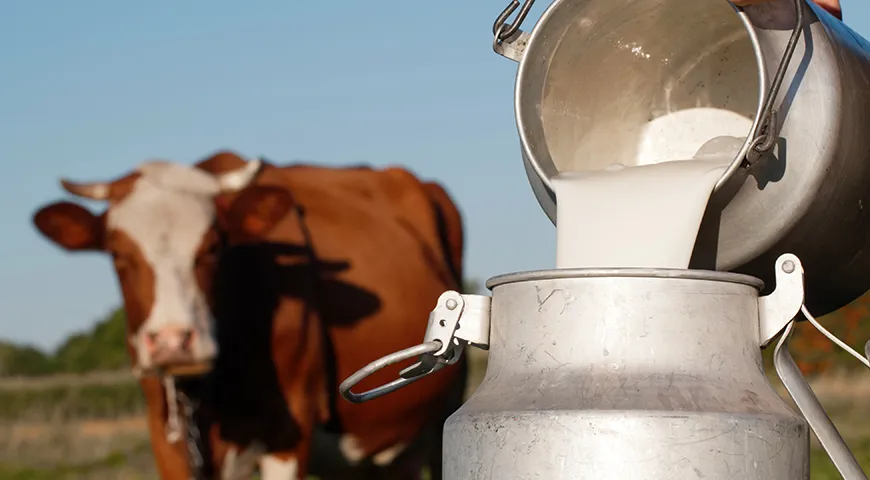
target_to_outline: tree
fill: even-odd
[[[129,365],[129,356],[127,348],[126,317],[123,309],[119,308],[112,312],[104,319],[96,324],[90,332],[77,333],[69,337],[58,349],[55,354],[55,362],[60,371],[71,373],[82,373],[99,370],[115,370]]]
[[[0,376],[37,376],[46,375],[54,373],[55,367],[51,358],[42,351],[35,347],[27,345],[20,346],[5,342],[0,344]]]

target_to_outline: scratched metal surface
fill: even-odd
[[[491,348],[485,379],[470,400],[445,423],[444,477],[453,480],[597,479],[733,479],[797,480],[809,478],[809,440],[807,424],[780,399],[763,375],[758,340],[757,287],[722,274],[720,280],[664,277],[592,277],[562,278],[532,274],[524,282],[520,277],[493,287]]]

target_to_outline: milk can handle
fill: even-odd
[[[841,475],[846,480],[867,480],[867,477],[800,371],[788,349],[788,343],[794,328],[795,320],[791,320],[787,325],[774,351],[774,364],[777,374],[791,397],[809,424],[827,454]],[[823,328],[809,313],[805,307],[801,307],[801,311],[814,326],[840,346],[861,360],[864,365],[870,367],[870,361],[866,358],[862,357]]]
[[[494,22],[492,30],[494,37],[493,42],[494,46],[499,45],[505,40],[517,33],[522,23],[525,19],[532,7],[535,0],[526,0],[523,4],[514,22],[508,25],[507,21],[511,14],[519,8],[520,4],[519,0],[512,0],[509,4],[501,13]]]
[[[741,167],[748,167],[755,163],[761,156],[772,149],[779,134],[775,131],[777,124],[774,104],[781,88],[788,67],[792,58],[803,29],[804,19],[804,0],[794,0],[794,4],[796,16],[795,25],[772,81],[770,87],[766,93],[758,119],[751,133],[753,139],[746,150],[742,160],[733,162],[723,176],[723,180],[731,177],[735,170]],[[744,16],[746,15],[742,7],[733,6]],[[722,181],[716,185],[716,190],[720,189]],[[753,38],[753,44],[757,41]],[[745,21],[749,21],[747,16]]]
[[[439,370],[448,365],[456,364],[460,359],[464,348],[469,345],[488,350],[489,339],[491,298],[483,295],[461,294],[456,291],[450,290],[443,293],[439,298],[435,308],[430,312],[428,323],[423,343],[383,357],[370,363],[343,381],[339,387],[339,392],[344,399],[352,403],[361,403],[388,394]],[[419,356],[419,360],[399,372],[400,378],[387,384],[359,394],[352,392],[351,388],[381,368]]]
[[[431,370],[412,376],[399,378],[389,383],[358,394],[351,391],[354,386],[372,374],[390,365],[426,354],[432,354],[441,349],[442,345],[441,341],[435,340],[402,350],[373,361],[343,381],[339,387],[339,392],[343,398],[352,403],[359,403],[388,394],[420,379],[442,368],[444,364],[435,364]]]

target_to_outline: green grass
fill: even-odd
[[[146,454],[150,456],[149,446],[146,442],[130,452],[114,452],[104,457],[91,461],[45,467],[18,465],[12,463],[0,464],[0,478],[7,480],[61,480],[87,478],[151,478],[147,476],[141,476],[134,472],[128,471],[121,475],[118,474],[128,466],[130,456]]]
[[[74,465],[59,466],[48,469],[42,469],[27,467],[0,466],[0,478],[11,480],[40,480],[57,479],[73,477],[78,477],[94,473],[101,470],[112,469],[116,469],[122,466],[126,463],[126,455],[119,453],[115,453],[100,461]]]
[[[93,419],[112,418],[145,412],[144,398],[138,384],[132,382],[110,385],[54,386],[43,389],[24,389],[20,390],[0,389],[0,421],[22,421],[54,419],[77,419],[84,418]]]
[[[813,449],[810,462],[811,480],[841,480],[842,478],[830,460],[825,452],[819,449]],[[870,437],[866,437],[856,441],[850,442],[850,446],[856,458],[865,472],[870,472]]]
[[[144,411],[143,399],[137,383],[131,378],[122,375],[115,378],[94,380],[85,378],[47,379],[19,384],[0,380],[0,428],[18,424],[48,424],[56,431],[29,444],[16,446],[16,450],[0,451],[0,479],[16,480],[81,479],[95,480],[156,479],[146,431],[135,438],[111,438],[100,440],[107,444],[93,448],[80,445],[83,440],[62,429],[86,419],[114,419],[141,415]],[[870,473],[870,403],[865,400],[870,394],[870,374],[853,377],[832,377],[821,384],[814,384],[819,397],[862,466]],[[824,452],[815,443],[811,455],[811,480],[840,479],[839,475]],[[486,362],[484,356],[474,352],[471,356],[472,364],[469,392],[482,380]],[[56,453],[47,461],[45,452],[76,452]],[[774,386],[779,383],[771,377]]]

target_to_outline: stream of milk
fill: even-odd
[[[604,170],[559,173],[552,181],[557,200],[557,268],[688,268],[701,222],[714,187],[738,152],[751,127],[751,121],[730,111],[708,108],[695,108],[660,117],[649,123],[644,130],[638,145],[638,153],[631,167],[616,163]]]

